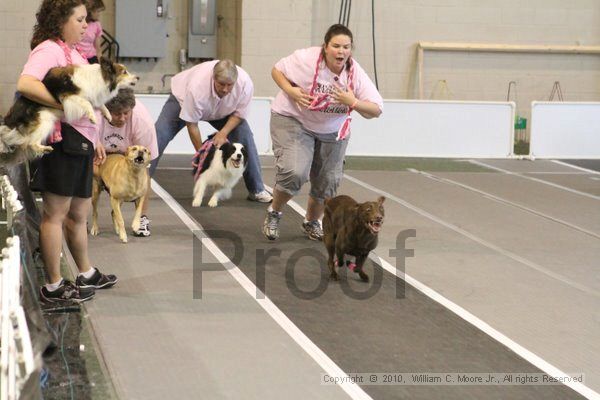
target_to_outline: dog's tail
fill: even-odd
[[[9,153],[13,152],[15,146],[18,146],[24,143],[24,139],[20,132],[15,128],[11,128],[5,125],[0,125],[0,153]]]
[[[0,125],[0,165],[6,167],[18,164],[28,159],[36,157],[34,156],[36,155],[27,149],[23,149],[22,145],[25,141],[25,139],[21,133],[15,128],[11,128],[5,125]]]

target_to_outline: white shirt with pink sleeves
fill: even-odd
[[[187,122],[196,123],[200,121],[213,121],[222,119],[232,114],[243,119],[247,118],[253,94],[253,84],[248,74],[241,67],[237,66],[238,77],[231,92],[223,98],[219,98],[214,89],[213,69],[218,60],[214,60],[197,65],[174,76],[171,81],[172,93],[181,106],[180,118]]]
[[[50,69],[56,67],[63,67],[68,65],[65,54],[60,46],[55,42],[50,40],[46,40],[34,48],[31,52],[21,74],[34,77],[41,81]],[[96,146],[98,139],[98,127],[90,122],[86,117],[69,124]],[[74,48],[71,48],[71,57],[73,65],[79,65],[88,64],[87,60]],[[101,118],[100,112],[97,109],[96,114],[97,121]]]
[[[153,120],[145,106],[141,102],[137,102],[128,119],[122,127],[116,127],[112,125],[104,118],[101,119],[100,125],[100,139],[107,153],[119,153],[124,154],[129,146],[136,145],[142,145],[150,150],[152,160],[158,157],[157,138]]]
[[[316,133],[333,133],[337,132],[346,119],[349,107],[341,104],[332,103],[322,110],[309,110],[303,107],[299,109],[294,101],[281,89],[276,96],[272,105],[272,111],[282,115],[293,117],[299,121],[304,128]],[[312,48],[301,49],[278,61],[275,66],[292,84],[301,88],[308,94],[311,89],[318,59],[321,51],[321,47],[310,47]],[[353,58],[354,74],[353,84],[355,96],[358,100],[367,101],[377,104],[380,110],[383,111],[383,100],[375,86],[361,66]],[[323,61],[319,67],[315,94],[332,94],[335,86],[347,90],[348,86],[348,72],[345,68],[339,76],[328,69]]]

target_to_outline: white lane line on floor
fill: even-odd
[[[590,399],[600,399],[600,394],[581,383],[569,382],[569,375],[529,350],[514,341],[471,313],[414,278],[399,271],[385,260],[379,257],[380,263],[385,270],[403,279],[409,284],[430,298],[448,309],[455,314],[505,346],[524,359],[549,375],[556,378],[563,378],[565,385],[582,395]]]
[[[543,184],[551,186],[559,189],[590,198],[597,200],[600,200],[600,196],[593,195],[589,193],[583,192],[570,188],[550,182],[540,179],[528,176],[523,174],[510,171],[497,167],[493,166],[477,160],[470,160],[470,163],[501,172],[510,175],[516,176]]]
[[[550,161],[559,165],[565,166],[571,168],[581,171],[586,172],[584,173],[599,174],[600,176],[600,172],[575,165],[564,162],[557,160],[550,160]]]
[[[378,255],[373,251],[370,256],[374,256],[376,259],[385,270],[401,279],[421,292],[425,295],[443,306],[497,341],[501,343],[532,364],[549,375],[558,379],[562,378],[565,385],[589,399],[600,400],[600,394],[581,383],[569,381],[570,376],[500,332],[482,320],[421,282],[413,278],[404,272],[399,270]],[[376,193],[381,194],[393,200],[400,200],[400,203],[415,211],[421,213],[417,208],[403,201],[388,193],[380,190],[344,173],[345,178],[363,187]],[[302,215],[305,215],[305,210],[292,200],[287,204]]]
[[[340,377],[348,377],[348,375],[301,331],[268,297],[257,288],[254,284],[219,248],[210,238],[203,237],[200,233],[204,231],[201,225],[197,222],[173,199],[171,195],[162,188],[156,181],[152,179],[151,188],[164,201],[190,230],[198,237],[207,248],[242,287],[297,344],[320,365],[323,370],[331,376]],[[343,379],[348,382],[339,383],[340,387],[353,399],[373,400],[370,396],[359,386],[347,379]]]
[[[543,172],[538,171],[534,172],[529,172],[526,174],[531,175],[568,175],[581,175],[582,176],[589,175],[589,173],[581,171],[575,172]]]
[[[560,219],[556,218],[515,202],[508,200],[484,191],[457,181],[442,177],[426,172],[410,168],[407,171],[422,175],[432,180],[442,182],[450,185],[454,185],[473,192],[480,194],[485,197],[497,201],[497,202],[511,206],[563,225],[591,236],[600,239],[600,234],[594,232]]]
[[[387,197],[387,198],[404,206],[419,214],[468,238],[488,248],[546,275],[563,283],[579,290],[600,298],[600,292],[572,280],[567,277],[552,271],[544,267],[502,248],[479,237],[426,211],[404,200],[397,197],[392,194],[377,188],[347,174],[343,177],[354,183],[367,189]]]

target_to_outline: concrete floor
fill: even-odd
[[[417,237],[407,239],[406,247],[415,251],[406,261],[407,287],[402,300],[393,295],[397,283],[392,274],[384,272],[378,294],[363,302],[351,301],[331,284],[320,298],[300,301],[291,290],[283,261],[294,250],[322,251],[321,245],[305,240],[298,229],[302,216],[291,208],[284,215],[281,240],[270,244],[259,234],[265,206],[244,200],[243,184],[239,184],[233,198],[216,209],[191,209],[191,174],[175,168],[186,168],[190,157],[165,157],[156,176],[158,193],[151,200],[152,236],[121,244],[111,228],[107,196],[101,199],[100,236],[90,238],[91,258],[97,266],[120,277],[118,287],[101,293],[85,306],[116,390],[122,399],[185,398],[423,398],[579,398],[579,393],[593,399],[600,390],[600,298],[600,276],[597,272],[600,249],[599,175],[549,161],[479,160],[487,172],[473,172],[473,167],[451,172],[419,170],[385,171],[348,170],[338,193],[348,194],[363,202],[385,194],[386,220],[376,253],[393,273],[400,265],[389,255],[403,231],[414,229]],[[583,385],[559,386],[322,385],[322,375],[328,372],[557,372],[585,375]],[[266,300],[255,292],[257,251],[280,250],[285,257],[270,259],[264,274]],[[235,259],[230,239],[219,238],[219,230],[233,232],[242,239],[244,253],[228,271],[219,264],[224,254]],[[296,282],[309,292],[320,279],[321,266],[308,262],[305,270],[295,272]],[[206,228],[215,239],[203,246],[191,230]],[[275,176],[268,160],[263,160],[265,184],[271,185]],[[306,189],[294,201],[305,208]],[[124,206],[130,222],[133,206]],[[174,197],[171,208],[162,198]]]

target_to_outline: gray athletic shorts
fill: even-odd
[[[276,180],[275,188],[291,195],[296,195],[304,184],[310,179],[311,185],[310,196],[322,203],[325,198],[334,197],[343,174],[343,161],[349,137],[342,141],[336,141],[337,133],[320,134],[305,129],[297,119],[272,112],[270,124],[271,136],[275,158]]]

